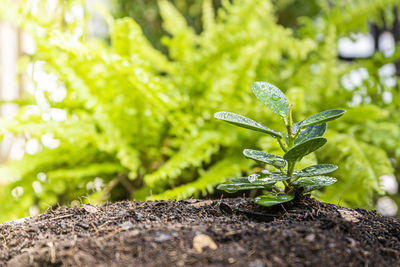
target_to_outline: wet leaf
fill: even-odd
[[[290,178],[277,172],[261,171],[261,172],[253,174],[252,174],[247,177],[249,182],[253,184],[257,184],[266,186],[268,185],[272,185],[278,182],[280,182],[288,179]]]
[[[279,156],[260,151],[256,150],[248,149],[244,149],[243,153],[246,157],[257,161],[260,162],[269,164],[277,168],[285,167],[286,165],[286,160]]]
[[[260,123],[248,118],[234,113],[229,112],[225,112],[221,111],[223,112],[218,112],[213,115],[217,119],[223,120],[227,122],[235,125],[241,127],[261,132],[266,133],[273,136],[274,137],[282,138],[282,137],[281,133],[277,132],[274,131],[265,126]]]
[[[274,112],[282,117],[287,117],[289,113],[289,104],[287,99],[283,92],[275,86],[269,83],[265,82],[254,82],[251,86],[252,90],[256,97]]]
[[[254,199],[255,203],[259,204],[260,205],[265,206],[267,207],[276,205],[282,203],[287,202],[293,199],[294,197],[293,195],[287,194],[276,194],[278,195],[271,194],[267,194],[269,195],[265,195],[259,196]]]
[[[327,125],[328,124],[324,123],[320,125],[317,125],[309,126],[300,132],[299,136],[295,139],[294,144],[295,145],[302,143],[310,139],[317,137],[322,137],[326,131],[327,127]]]
[[[338,168],[336,165],[332,164],[318,164],[306,168],[302,170],[298,173],[298,176],[304,177],[308,177],[320,175],[329,173],[334,171]]]
[[[329,110],[321,112],[310,117],[302,121],[300,126],[303,128],[307,126],[318,125],[316,124],[321,124],[328,121],[333,120],[342,116],[346,111],[341,109],[337,110]]]
[[[321,137],[325,134],[327,127],[327,125],[328,124],[324,123],[320,125],[315,125],[306,127],[305,129],[301,129],[300,132],[299,136],[295,139],[294,144],[295,145],[299,144],[308,140],[315,137]],[[292,126],[292,130],[294,134],[297,132],[302,122],[299,122]],[[288,145],[288,136],[286,133],[286,142]]]
[[[336,183],[337,179],[332,177],[324,176],[316,176],[312,177],[302,178],[296,181],[292,182],[292,185],[298,187],[303,187],[304,189],[304,193],[310,192],[314,190],[318,189],[322,187],[331,185],[335,183]]]
[[[293,147],[293,148],[286,152],[283,158],[287,160],[288,161],[297,161],[316,150],[324,145],[327,141],[325,138],[321,137],[317,137],[308,140]]]
[[[256,182],[251,184],[247,177],[240,177],[242,178],[237,178],[231,179],[217,186],[217,189],[227,191],[225,192],[233,193],[242,190],[262,189],[266,188],[265,187],[264,185]]]

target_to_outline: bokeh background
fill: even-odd
[[[375,209],[387,216],[398,216],[400,201],[398,182],[400,178],[400,25],[398,0],[346,0],[334,1],[300,0],[171,1],[163,0],[89,0],[0,0],[0,88],[1,108],[0,133],[2,142],[0,148],[0,222],[37,214],[57,205],[73,206],[88,202],[97,203],[127,199],[181,199],[193,197],[216,197],[215,185],[227,179],[256,171],[263,167],[244,158],[241,151],[245,148],[259,149],[278,154],[279,147],[272,138],[217,122],[212,117],[214,112],[222,110],[235,112],[262,122],[274,130],[282,130],[278,119],[251,94],[250,85],[253,81],[268,81],[282,89],[294,105],[295,120],[299,121],[314,113],[328,109],[344,108],[349,111],[339,120],[328,124],[328,143],[321,150],[307,157],[299,168],[318,163],[334,163],[341,167],[332,175],[338,178],[338,183],[313,194],[320,200],[349,207]]]

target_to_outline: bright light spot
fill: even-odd
[[[350,91],[354,90],[356,87],[360,87],[363,83],[364,80],[368,79],[369,75],[369,74],[366,68],[360,68],[353,70],[348,74],[343,76],[341,82],[344,88]]]
[[[30,7],[30,11],[32,14],[33,15],[37,15],[38,11],[38,5],[40,0],[29,0],[27,4],[28,4],[28,7]]]
[[[67,23],[72,23],[74,21],[74,17],[72,13],[70,12],[65,12],[64,18]]]
[[[366,58],[372,56],[375,50],[374,45],[374,40],[372,35],[354,34],[351,39],[346,37],[340,38],[338,42],[338,49],[339,53],[342,57],[349,58]]]
[[[96,191],[100,191],[103,187],[104,186],[103,179],[102,179],[98,177],[96,177],[94,181],[91,181],[86,184],[86,188],[89,192],[91,190]]]
[[[41,172],[40,171],[37,175],[37,179],[42,182],[45,182],[47,177],[47,175],[45,173]]]
[[[39,116],[41,112],[39,107],[35,105],[30,105],[25,108],[27,108],[24,114],[25,115],[29,117],[30,116],[34,115]]]
[[[58,1],[56,0],[47,0],[46,7],[47,11],[50,12],[54,12],[56,9],[58,5]]]
[[[35,42],[33,38],[30,34],[24,33],[22,35],[22,40],[21,44],[22,46],[22,50],[25,54],[32,55],[33,55],[36,50],[36,46]]]
[[[42,120],[45,121],[49,121],[51,118],[50,114],[46,113],[42,114]]]
[[[42,191],[42,186],[40,182],[38,181],[34,181],[32,184],[33,189],[35,193],[40,194],[43,190]]]
[[[83,35],[84,32],[82,28],[80,27],[76,27],[75,26],[74,31],[73,33],[74,37],[79,38]]]
[[[387,77],[394,76],[396,72],[396,68],[395,64],[391,63],[390,63],[383,65],[378,72],[380,77]]]
[[[96,177],[94,181],[94,187],[96,191],[100,191],[104,185],[103,181],[104,180],[99,177]]]
[[[395,76],[396,72],[396,68],[394,64],[393,63],[390,63],[386,64],[379,69],[379,75],[384,85],[391,88],[396,86],[397,82],[397,80]]]
[[[51,118],[55,121],[63,121],[67,120],[67,114],[65,110],[56,108],[52,108],[50,111]]]
[[[43,91],[38,91],[40,90],[36,91],[34,95],[35,97],[36,103],[42,108],[46,109],[50,107],[49,102],[48,104],[47,100],[44,95]]]
[[[86,186],[86,190],[89,191],[94,189],[94,183],[91,181],[87,183]]]
[[[398,191],[398,184],[395,176],[393,175],[384,175],[380,177],[381,185],[384,190],[390,194],[396,194]]]
[[[24,191],[24,189],[20,186],[19,186],[15,187],[15,188],[11,190],[11,195],[16,199],[17,199],[21,196],[23,195]]]
[[[386,104],[390,104],[392,101],[392,93],[390,92],[383,92],[382,96],[383,100]]]
[[[52,133],[47,133],[43,135],[42,134],[41,141],[44,146],[48,148],[53,149],[57,148],[60,144],[60,140],[54,138],[54,134]]]
[[[13,143],[11,147],[10,152],[9,154],[11,159],[18,160],[22,159],[25,153],[25,140],[22,138],[17,138]]]
[[[350,103],[348,104],[351,106],[357,106],[361,104],[362,103],[362,99],[361,95],[357,94],[354,94]]]
[[[36,26],[36,33],[39,37],[43,37],[46,33],[46,29],[45,28],[40,26]]]
[[[377,211],[380,213],[384,216],[395,216],[397,213],[398,208],[396,203],[389,197],[385,196],[386,197],[379,198],[376,205]]]
[[[29,215],[31,216],[35,216],[39,214],[40,212],[40,210],[38,206],[34,205],[35,206],[31,206],[29,209]]]
[[[56,88],[56,89],[51,92],[50,97],[52,101],[56,102],[60,102],[65,99],[66,95],[67,95],[67,91],[64,85],[61,85]]]
[[[395,41],[393,36],[392,33],[388,32],[384,32],[379,36],[378,43],[379,50],[381,50],[385,57],[390,57],[394,54],[395,50]]]
[[[84,17],[84,10],[83,6],[79,5],[73,5],[71,9],[71,14],[72,12],[73,16],[79,19],[83,19]]]
[[[48,73],[44,71],[40,70],[35,70],[34,77],[34,79],[37,83],[37,89],[43,91],[52,91],[57,89],[59,85],[57,84],[59,83],[58,78],[54,73]]]
[[[368,78],[369,76],[367,69],[363,68],[359,68],[359,69],[354,70],[350,72],[349,77],[350,75],[350,79],[355,86],[361,86],[363,81],[364,80]]]
[[[26,144],[25,149],[26,153],[33,155],[37,153],[40,149],[40,144],[38,140],[34,138],[33,138],[29,140],[28,140]]]

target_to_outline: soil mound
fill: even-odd
[[[400,266],[400,220],[383,217],[374,212],[361,209],[354,210],[319,202],[309,197],[305,197],[270,209],[254,205],[251,199],[201,200],[109,203],[102,206],[85,205],[68,209],[62,207],[28,219],[21,223],[10,223],[0,224],[0,266],[176,266],[249,266],[253,267],[272,266],[318,266],[322,263],[327,266]]]

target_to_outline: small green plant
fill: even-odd
[[[258,173],[252,174],[247,177],[235,178],[227,181],[219,185],[217,189],[224,190],[228,192],[235,192],[240,190],[261,189],[268,191],[268,194],[258,196],[254,199],[256,203],[265,206],[271,206],[289,201],[293,199],[296,193],[307,193],[325,186],[334,184],[337,180],[332,177],[322,175],[335,171],[338,167],[333,164],[319,164],[311,166],[299,171],[295,171],[295,166],[302,158],[323,146],[328,141],[323,136],[327,128],[326,122],[338,118],[344,114],[346,110],[328,110],[314,115],[293,125],[292,112],[292,108],[283,92],[272,84],[265,82],[254,82],[251,87],[255,96],[275,113],[281,117],[287,131],[285,136],[281,133],[270,129],[260,123],[253,120],[237,114],[229,112],[218,112],[214,114],[214,117],[238,126],[267,134],[277,139],[280,146],[284,153],[283,157],[261,151],[249,149],[244,149],[243,153],[245,157],[249,158],[261,163],[271,165],[277,169],[277,171],[264,170]]]

